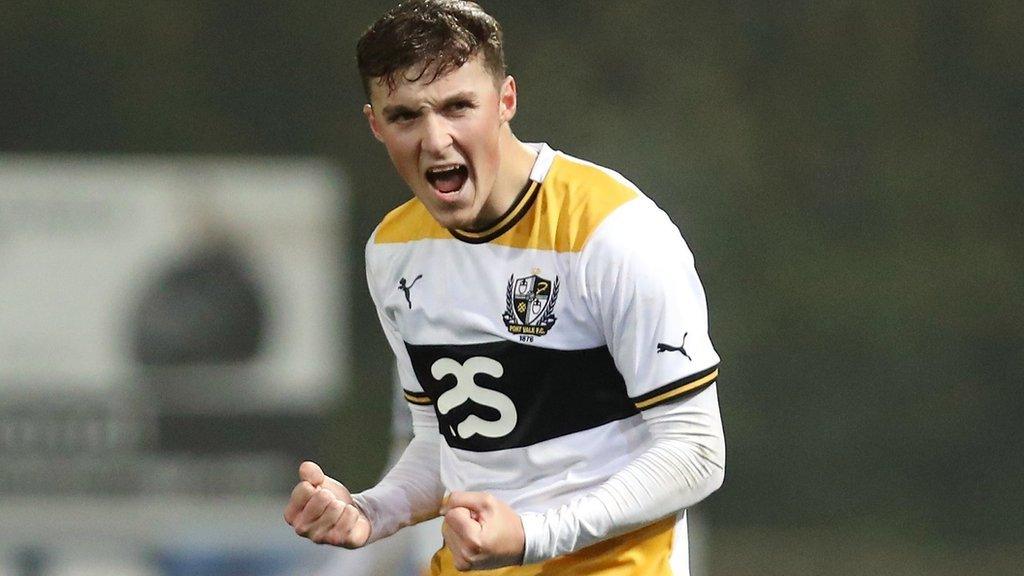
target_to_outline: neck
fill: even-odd
[[[493,189],[490,195],[491,208],[478,225],[474,226],[474,231],[484,230],[489,227],[509,209],[522,190],[527,184],[529,177],[538,154],[536,150],[518,140],[507,126],[501,137],[501,147],[502,151],[501,164]]]

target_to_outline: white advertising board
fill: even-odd
[[[0,156],[0,396],[129,393],[146,381],[176,381],[182,387],[166,392],[186,406],[218,412],[320,411],[343,382],[347,333],[345,276],[348,272],[343,235],[347,212],[342,177],[326,163],[312,160],[135,156],[105,157],[14,156]]]

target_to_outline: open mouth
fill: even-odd
[[[465,165],[459,164],[443,166],[431,168],[426,171],[425,176],[428,181],[434,188],[443,193],[450,193],[461,189],[468,178],[468,169]]]

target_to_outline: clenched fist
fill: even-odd
[[[505,503],[489,494],[480,492],[452,492],[442,506],[441,513],[444,517],[442,532],[446,546],[451,550],[454,565],[459,571],[495,568],[522,563],[525,546],[525,537],[522,523],[517,513]]]
[[[371,527],[367,518],[353,503],[350,492],[343,484],[325,475],[317,464],[308,461],[302,463],[299,468],[300,481],[293,490],[289,501],[284,511],[284,517],[287,523],[293,527],[298,535],[305,537],[318,544],[329,544],[351,549],[363,546],[369,538]]]

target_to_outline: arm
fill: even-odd
[[[376,486],[361,493],[353,495],[354,504],[364,512],[372,527],[369,543],[393,534],[402,528],[437,516],[444,493],[444,488],[439,475],[440,439],[436,418],[431,406],[411,406],[414,436],[396,464]]]
[[[541,513],[520,513],[525,537],[524,563],[538,562],[575,551],[604,539],[637,529],[695,504],[717,489],[724,479],[725,448],[716,390],[713,385],[684,400],[653,408],[643,413],[653,439],[651,446],[635,460],[592,491],[558,508]]]
[[[436,421],[431,408],[415,406],[413,410],[413,425],[415,436],[395,465],[375,487],[358,494],[351,494],[343,484],[325,475],[317,464],[305,461],[299,468],[300,481],[294,489],[284,514],[286,521],[295,528],[296,533],[317,543],[328,544],[353,549],[391,535],[401,528],[437,516],[444,490],[438,474],[439,442]]]
[[[394,466],[373,488],[353,496],[356,506],[366,514],[372,526],[369,542],[389,536],[402,528],[437,516],[444,490],[440,477],[440,437],[436,415],[431,405],[406,404],[411,412],[413,437]],[[381,327],[395,356],[398,386],[405,389],[421,392],[398,329],[381,304],[381,295],[395,290],[395,286],[388,283],[387,276],[378,270],[380,264],[372,251],[376,231],[367,243],[365,255],[367,285],[376,310]]]
[[[571,553],[602,540],[640,528],[695,504],[717,489],[723,481],[725,448],[715,386],[710,386],[684,400],[652,408],[643,414],[653,439],[649,448],[628,465],[590,492],[574,499],[566,505],[540,513],[516,513],[506,504],[485,493],[453,492],[442,508],[445,520],[442,530],[446,546],[451,549],[455,566],[459,570],[495,568],[512,564],[529,564]]]
[[[311,462],[303,463],[299,469],[300,482],[296,485],[285,511],[285,518],[298,534],[314,541],[350,548],[357,548],[392,534],[402,527],[436,516],[444,491],[439,477],[440,439],[436,417],[431,407],[410,405],[414,436],[394,466],[375,487],[353,496],[343,484],[324,475],[320,468]],[[398,375],[401,385],[419,389],[395,326],[383,311],[377,295],[389,287],[382,285],[374,273],[373,240],[372,236],[366,250],[366,265],[367,284],[385,335],[397,358]]]
[[[446,545],[452,550],[454,564],[459,570],[492,568],[513,564],[531,564],[573,552],[600,541],[643,527],[695,504],[717,489],[724,479],[725,449],[715,384],[685,399],[652,408],[643,414],[653,440],[645,452],[592,491],[574,499],[566,505],[540,513],[516,513],[506,504],[485,493],[452,493],[442,510],[445,517],[443,531]]]

